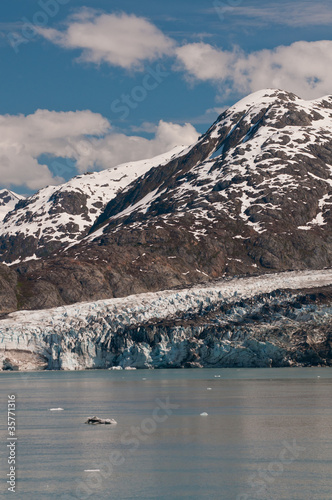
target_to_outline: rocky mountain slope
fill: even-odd
[[[0,191],[0,222],[1,222],[8,212],[12,211],[20,200],[24,199],[24,197],[13,192],[7,189],[3,189],[1,190]]]
[[[5,265],[0,264],[0,319],[1,315],[13,311],[17,309],[17,295],[18,291],[17,287],[18,279],[17,273],[12,269]]]
[[[4,214],[13,209],[0,224],[0,260],[6,263],[21,262],[25,260],[34,259],[46,256],[57,250],[81,239],[87,234],[107,203],[129,184],[153,167],[162,165],[181,152],[185,146],[175,148],[171,151],[151,159],[123,164],[108,170],[80,175],[60,186],[48,186],[26,199],[21,198],[15,210],[13,210],[19,199],[14,202],[7,202],[8,208]],[[1,217],[1,199],[8,200],[0,193],[0,219]],[[17,195],[12,194],[12,198]]]
[[[78,304],[45,311],[15,313],[0,322],[0,369],[22,370],[29,369],[60,369],[75,370],[91,368],[130,367],[143,368],[216,367],[250,367],[332,365],[331,303],[332,295],[332,270],[283,273],[252,278],[225,280],[205,287],[145,294],[91,303]]]
[[[206,133],[193,145],[161,164],[148,169],[117,193],[105,194],[105,205],[94,222],[86,220],[83,231],[70,241],[57,233],[56,245],[46,240],[34,252],[42,258],[13,266],[17,274],[17,307],[31,309],[53,307],[72,303],[187,286],[235,275],[258,275],[268,272],[307,269],[319,269],[332,266],[331,206],[332,202],[332,97],[328,96],[314,101],[303,101],[291,93],[278,90],[264,90],[249,96],[224,112]],[[16,224],[13,219],[12,235],[3,229],[0,245],[5,260],[12,262],[27,255],[25,243],[13,236]],[[28,205],[21,211],[28,214]]]
[[[102,234],[113,235],[120,232],[122,236],[134,230],[143,230],[146,235],[157,230],[170,232],[169,225],[175,227],[178,232],[193,235],[197,242],[208,241],[224,259],[224,269],[231,267],[234,272],[247,272],[250,265],[279,270],[296,266],[313,267],[331,265],[331,249],[332,161],[332,96],[309,102],[304,101],[289,93],[278,91],[263,91],[250,96],[223,113],[214,125],[195,147],[201,151],[210,143],[215,151],[198,161],[189,154],[182,163],[177,160],[170,162],[163,170],[153,170],[144,176],[144,181],[131,186],[109,203],[92,230],[107,225]],[[219,270],[213,264],[204,271],[215,277]]]

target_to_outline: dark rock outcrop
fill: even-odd
[[[15,271],[4,265],[0,263],[0,315],[2,315],[17,310],[17,297],[16,293],[17,287],[17,275]]]

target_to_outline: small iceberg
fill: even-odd
[[[100,472],[100,469],[90,469],[92,470],[86,469],[88,470],[84,470],[84,472]]]
[[[204,412],[199,415],[205,417],[208,416],[208,413]]]
[[[85,424],[94,425],[106,425],[117,424],[117,422],[113,419],[102,419],[96,416],[92,416],[94,417],[89,417]]]
[[[49,409],[49,411],[64,411],[64,409],[62,408],[53,408]]]
[[[212,388],[208,387],[207,389],[208,391],[212,390]]]

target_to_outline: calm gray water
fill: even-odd
[[[277,500],[332,500],[332,369],[324,368],[292,369],[243,369],[132,371],[48,372],[24,374],[0,373],[2,450],[1,459],[1,494],[25,500],[54,499],[68,499],[164,500],[168,499]],[[8,393],[16,394],[18,405],[17,455],[18,474],[16,495],[7,491],[6,410]],[[95,414],[105,418],[116,418],[117,426],[84,426],[86,418]],[[60,406],[64,411],[53,412],[49,410]],[[206,411],[208,416],[199,416]],[[84,472],[97,469],[101,471]]]

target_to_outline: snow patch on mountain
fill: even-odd
[[[22,241],[30,236],[34,241],[28,256],[2,260],[8,264],[21,262],[34,258],[40,249],[47,248],[52,242],[62,246],[75,243],[88,233],[90,228],[107,203],[132,182],[142,176],[153,167],[161,166],[183,152],[185,146],[179,146],[166,153],[146,160],[121,164],[111,169],[98,172],[83,174],[75,177],[68,182],[60,186],[49,186],[39,191],[22,202],[18,208],[6,216],[0,224],[0,235],[7,239],[20,237]],[[15,206],[14,201],[3,209],[4,215]],[[1,191],[0,193],[0,211],[1,209]]]
[[[0,221],[2,221],[7,214],[9,212],[13,210],[14,210],[15,206],[20,200],[24,199],[24,197],[13,192],[7,189],[4,189],[0,190]]]
[[[265,89],[247,97],[228,109],[197,143],[202,145],[213,140],[215,145],[207,158],[199,162],[165,189],[162,180],[159,186],[152,182],[150,197],[145,188],[144,197],[110,217],[111,222],[137,214],[136,218],[143,227],[146,221],[142,214],[148,213],[149,221],[157,213],[156,222],[170,215],[160,215],[159,206],[168,207],[174,222],[178,222],[177,218],[189,214],[207,227],[227,218],[244,222],[248,229],[260,234],[269,230],[272,224],[278,223],[285,211],[286,204],[293,205],[291,209],[287,206],[287,211],[300,215],[293,206],[300,203],[306,204],[303,192],[312,190],[313,179],[325,190],[314,215],[303,224],[296,225],[297,229],[321,227],[327,224],[325,217],[331,211],[328,200],[332,198],[332,169],[331,165],[332,155],[332,96],[310,101],[305,101],[291,93],[273,89]],[[112,223],[112,231],[118,231],[121,221],[116,229]],[[307,212],[311,212],[313,207],[307,207]],[[197,227],[192,227],[191,231],[196,231]],[[208,210],[209,217],[204,216]]]

